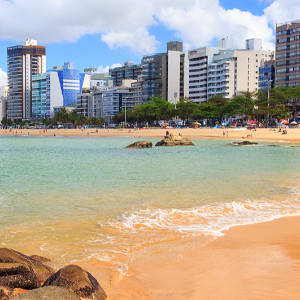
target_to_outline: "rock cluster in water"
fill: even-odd
[[[64,299],[77,300],[81,298],[103,300],[107,298],[106,294],[95,278],[89,273],[77,265],[70,265],[63,268],[56,272],[51,268],[42,263],[49,261],[49,259],[38,256],[27,256],[11,249],[4,248],[0,248],[0,300],[14,299],[19,300],[23,299],[29,300],[50,299]]]
[[[245,146],[254,145],[258,145],[258,143],[254,142],[246,141],[242,141],[244,142],[233,142],[228,145],[235,146]]]
[[[165,136],[164,139],[158,142],[157,142],[155,146],[194,146],[194,144],[191,140],[187,138],[183,138],[181,134],[180,133],[178,137],[175,137],[167,131]]]
[[[140,149],[145,148],[152,148],[152,142],[148,141],[139,141],[137,142],[136,142],[125,147],[126,148]]]

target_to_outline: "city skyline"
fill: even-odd
[[[171,40],[183,41],[185,51],[194,48],[205,46],[216,46],[217,40],[227,36],[234,39],[236,48],[243,48],[246,38],[262,38],[264,50],[274,50],[275,44],[275,23],[298,19],[297,10],[300,6],[300,2],[296,0],[277,0],[271,1],[253,0],[249,1],[229,0],[219,0],[206,1],[188,0],[184,2],[164,0],[162,1],[152,0],[145,2],[134,0],[120,1],[114,0],[104,5],[99,1],[90,0],[83,5],[78,1],[75,6],[73,1],[48,1],[42,9],[36,7],[37,0],[26,1],[26,5],[21,0],[11,1],[0,1],[0,8],[4,16],[0,21],[0,85],[6,82],[7,63],[6,58],[7,47],[19,45],[28,38],[37,39],[38,45],[47,46],[47,71],[56,65],[63,65],[64,62],[73,61],[75,68],[82,71],[87,67],[94,67],[101,71],[107,71],[108,67],[123,65],[124,60],[130,60],[136,63],[140,63],[142,55],[166,51],[166,43]]]

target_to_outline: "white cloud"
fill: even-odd
[[[36,38],[40,44],[47,42],[51,43],[65,41],[71,42],[75,41],[85,34],[99,34],[101,38],[111,49],[120,48],[127,48],[134,53],[143,54],[149,54],[156,51],[159,44],[155,36],[150,33],[150,28],[158,24],[162,25],[170,30],[190,48],[211,45],[214,40],[228,36],[234,39],[237,47],[244,47],[245,39],[254,37],[263,39],[263,45],[265,49],[274,48],[274,42],[273,29],[276,22],[282,22],[299,18],[300,0],[264,0],[265,2],[272,1],[261,16],[257,16],[250,13],[236,9],[227,10],[222,7],[218,0],[149,0],[145,1],[137,0],[110,0],[103,5],[103,1],[95,0],[52,0],[42,1],[42,10],[40,0],[22,0],[6,1],[0,0],[0,38],[21,41],[27,38]],[[251,5],[256,5],[253,1]]]
[[[115,63],[117,64],[113,64],[111,67],[107,66],[106,67],[102,66],[99,66],[97,70],[97,73],[108,73],[110,68],[113,68],[120,67],[123,65],[119,63]]]
[[[276,26],[276,23],[281,23],[290,21],[298,19],[300,19],[299,10],[300,12],[300,1],[298,0],[275,0],[273,3],[264,10],[265,15],[268,19],[270,24],[274,27]]]
[[[266,16],[255,16],[248,12],[244,12],[237,9],[227,10],[221,7],[218,0],[203,0],[196,2],[187,9],[162,8],[157,18],[168,28],[176,31],[176,35],[190,46],[197,47],[211,45],[214,39],[218,39],[228,37],[235,39],[235,46],[239,48],[245,48],[245,39],[254,38],[263,38],[264,48],[270,49],[274,48],[273,42],[272,29],[268,27],[268,21]]]
[[[7,76],[6,72],[4,72],[0,67],[0,86],[5,85],[3,84],[7,83]]]

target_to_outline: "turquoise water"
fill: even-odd
[[[96,254],[99,259],[112,256],[112,252],[121,252],[126,254],[140,244],[157,243],[167,239],[197,235],[219,235],[222,229],[235,225],[267,220],[285,215],[298,214],[300,207],[298,195],[300,168],[300,147],[289,147],[281,143],[279,147],[271,147],[263,143],[258,146],[240,147],[227,146],[228,141],[218,140],[195,140],[195,147],[156,147],[139,150],[122,148],[138,139],[130,138],[69,138],[25,137],[0,137],[0,245],[21,250],[30,248],[40,254],[51,256],[54,250],[65,259],[62,263],[75,259],[80,260]],[[149,139],[155,144],[159,139]]]

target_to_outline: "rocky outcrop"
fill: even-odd
[[[38,279],[33,270],[30,266],[20,263],[0,263],[0,286],[12,288],[31,289],[39,288],[41,285]]]
[[[180,133],[178,137],[175,137],[167,131],[166,134],[166,135],[162,141],[157,142],[155,146],[194,146],[194,144],[191,140],[187,138],[183,138],[181,134]]]
[[[12,298],[13,296],[14,298],[14,290],[11,288],[4,286],[0,286],[0,299],[3,300],[7,300]]]
[[[61,269],[56,273],[49,278],[44,284],[44,286],[57,286],[66,288],[70,291],[75,292],[79,297],[90,299],[103,300],[107,298],[106,294],[95,278],[89,273],[80,267],[76,265],[70,265]]]
[[[146,141],[139,141],[137,142],[136,142],[125,147],[126,148],[138,149],[147,148],[152,148],[152,142]]]
[[[233,142],[228,145],[233,146],[245,146],[254,145],[258,145],[258,143],[254,142],[246,141],[242,141],[244,142]]]
[[[80,300],[80,297],[74,293],[67,290],[67,289],[60,287],[52,286],[48,286],[50,287],[45,287],[36,289],[34,290],[28,291],[18,296],[13,298],[15,300],[61,300],[59,299],[68,300]]]
[[[37,261],[38,261],[43,264],[43,263],[48,262],[50,262],[50,259],[37,255],[33,255],[29,257]]]
[[[1,267],[5,269],[4,265],[7,264],[15,264],[13,263],[19,264],[19,265],[19,269],[21,265],[24,265],[31,268],[36,276],[39,282],[42,284],[52,275],[56,272],[51,268],[42,264],[41,262],[34,259],[30,257],[18,252],[11,249],[4,248],[0,248],[0,259]],[[26,268],[22,268],[22,272],[26,272],[25,271]],[[14,268],[14,270],[17,270],[18,268]]]

